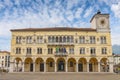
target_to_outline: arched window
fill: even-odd
[[[51,36],[48,37],[48,42],[52,42]]]
[[[62,42],[62,37],[60,35],[60,42]]]
[[[53,35],[52,38],[52,42],[55,42],[55,39]]]
[[[58,42],[58,37],[56,37],[56,42]]]
[[[66,41],[66,37],[64,35],[63,40],[64,44]]]
[[[85,37],[84,36],[80,36],[79,41],[79,43],[83,44],[84,42],[85,44]]]
[[[70,42],[70,38],[71,37],[67,36],[67,42]]]

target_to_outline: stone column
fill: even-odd
[[[23,61],[22,66],[22,72],[24,72],[24,65],[25,63]]]
[[[98,72],[100,72],[100,62],[98,62]]]
[[[56,66],[57,63],[55,61],[55,70],[53,71],[57,72],[57,64]]]
[[[33,62],[33,72],[35,72],[35,62]]]
[[[66,72],[68,72],[67,61],[66,62]]]
[[[76,63],[76,72],[78,72],[78,60]]]
[[[89,62],[87,62],[87,72],[89,72]]]
[[[44,62],[44,72],[46,72],[46,62]]]

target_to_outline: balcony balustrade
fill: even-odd
[[[68,56],[68,53],[66,52],[56,52],[54,53],[56,57],[64,57]]]

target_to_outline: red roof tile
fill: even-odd
[[[88,28],[72,28],[68,27],[70,28],[66,27],[55,27],[51,28],[31,28],[17,29],[13,29],[10,31],[96,31],[96,29]]]

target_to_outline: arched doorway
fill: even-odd
[[[98,72],[98,62],[96,58],[91,58],[89,61],[89,72]]]
[[[14,71],[17,72],[21,72],[22,70],[22,59],[18,57],[19,58],[15,58],[15,65],[14,63],[15,67]]]
[[[76,70],[76,60],[73,58],[69,58],[68,61],[68,67],[67,65],[68,69],[68,72],[75,72]]]
[[[30,58],[26,58],[25,60],[25,64],[24,71],[27,72],[33,72],[33,60]]]
[[[78,62],[78,72],[87,72],[87,60],[84,58],[80,58]]]
[[[35,71],[38,72],[44,72],[44,62],[42,58],[37,58],[35,62]]]
[[[100,71],[103,72],[109,72],[109,68],[108,59],[106,58],[102,58],[100,61]]]
[[[46,71],[49,72],[54,72],[55,70],[55,62],[53,58],[48,58],[46,61]]]
[[[65,62],[64,58],[59,58],[57,61],[57,71],[61,72],[59,71],[65,71]]]

